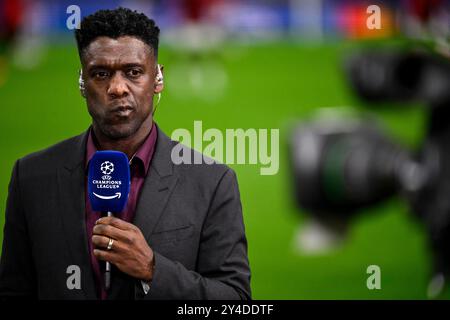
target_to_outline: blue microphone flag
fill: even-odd
[[[109,151],[97,151],[89,162],[88,175],[88,193],[91,206],[94,211],[118,213],[123,210],[127,202],[130,189],[130,170],[128,158],[125,153],[117,151],[107,150]]]

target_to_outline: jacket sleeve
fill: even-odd
[[[216,187],[202,231],[199,249],[197,267],[195,271],[187,270],[181,263],[173,261],[156,252],[154,273],[149,292],[145,295],[141,287],[140,298],[151,299],[251,299],[250,278],[250,270],[247,255],[247,242],[245,234],[240,197],[236,176],[233,170],[228,169],[224,174]]]
[[[0,299],[19,297],[36,297],[36,278],[34,272],[30,241],[24,212],[20,195],[19,176],[19,160],[14,166],[10,182],[5,217],[5,222],[3,234],[3,240],[2,251],[0,259]]]

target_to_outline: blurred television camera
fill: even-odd
[[[395,195],[401,195],[409,203],[412,213],[425,225],[433,255],[434,287],[428,297],[434,297],[442,290],[450,276],[450,61],[441,55],[422,49],[391,49],[363,50],[352,54],[345,61],[345,73],[351,86],[358,96],[370,105],[395,102],[402,103],[417,102],[427,108],[428,116],[425,137],[417,150],[410,150],[393,141],[372,119],[361,117],[349,117],[323,116],[313,121],[296,125],[290,136],[289,150],[295,196],[298,205],[310,215],[312,222],[306,225],[300,239],[305,250],[316,252],[337,245],[344,237],[351,219],[363,209],[374,205]]]

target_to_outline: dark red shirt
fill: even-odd
[[[132,158],[130,166],[131,181],[130,190],[127,203],[124,211],[114,215],[125,221],[129,222],[133,221],[136,207],[140,192],[148,172],[153,155],[157,138],[157,129],[155,124],[153,123],[150,133]],[[96,212],[92,210],[87,192],[85,192],[86,218],[86,224],[90,258],[95,277],[98,296],[103,300],[106,299],[107,295],[104,286],[103,274],[104,262],[100,263],[94,255],[92,242],[93,228],[96,222],[101,216],[101,212]],[[86,170],[90,160],[97,150],[95,139],[92,129],[90,129],[86,146],[86,157],[85,162]],[[86,186],[85,190],[87,190],[87,178],[86,181]]]

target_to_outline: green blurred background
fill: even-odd
[[[277,175],[260,176],[260,165],[231,165],[238,175],[249,247],[253,295],[254,299],[425,299],[431,270],[431,258],[424,229],[410,214],[406,203],[400,199],[392,199],[356,218],[351,226],[348,238],[342,247],[329,255],[309,256],[299,253],[294,244],[295,233],[305,220],[306,214],[297,209],[291,196],[290,177],[285,146],[290,124],[294,121],[308,118],[320,107],[346,106],[357,111],[366,110],[347,86],[341,67],[343,53],[359,44],[348,42],[331,42],[315,46],[299,45],[292,42],[279,41],[248,46],[233,42],[225,43],[218,54],[192,60],[164,45],[160,50],[159,60],[165,67],[165,89],[155,118],[160,127],[169,135],[177,128],[193,129],[193,120],[203,120],[203,129],[216,128],[223,130],[227,128],[280,128],[280,169]],[[11,64],[8,70],[8,80],[0,89],[0,96],[2,115],[0,129],[1,142],[0,191],[0,223],[3,227],[8,184],[14,161],[23,156],[80,133],[88,128],[90,121],[85,104],[78,91],[78,56],[74,44],[50,45],[46,55],[37,67],[28,71]],[[425,108],[397,108],[393,106],[376,111],[376,115],[390,135],[403,144],[412,148],[420,143],[424,132]],[[226,83],[220,95],[211,99],[183,91],[183,71],[187,74],[193,65],[198,69],[221,68],[226,76]],[[366,267],[375,264],[381,267],[381,290],[368,290]]]

